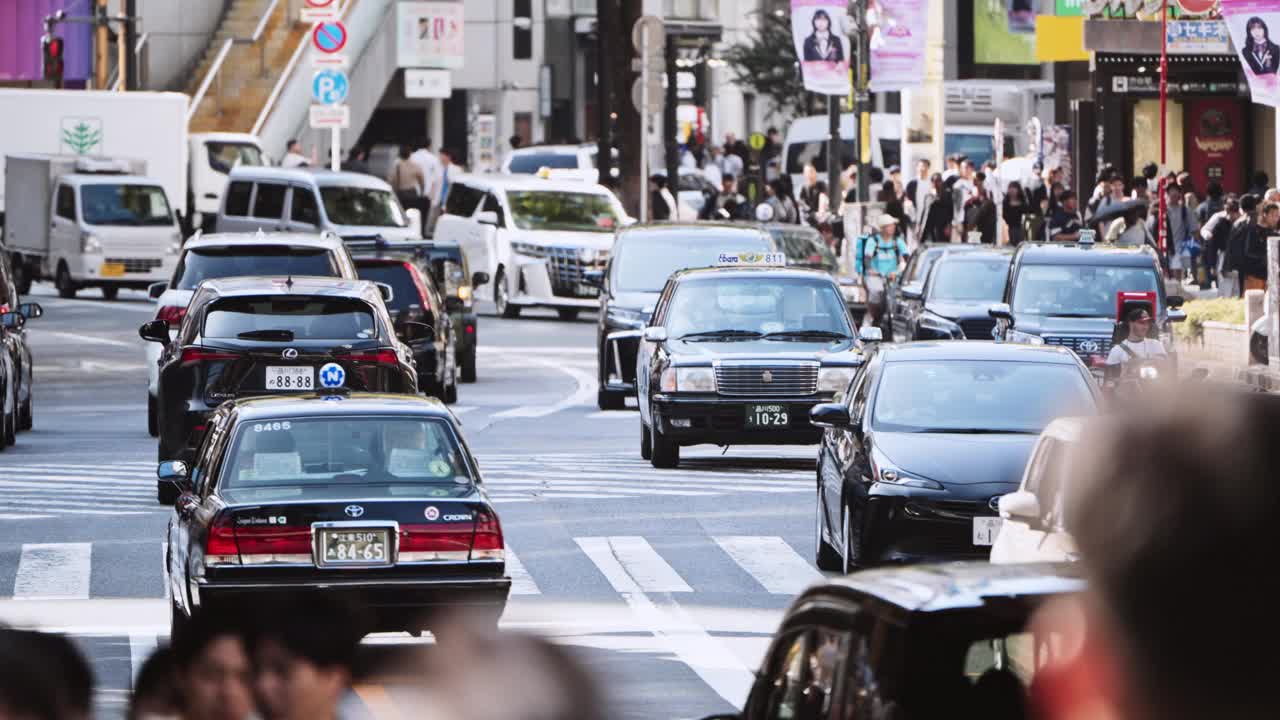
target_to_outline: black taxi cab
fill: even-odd
[[[817,444],[822,431],[809,423],[808,412],[813,405],[827,401],[846,389],[862,359],[858,338],[836,281],[826,272],[782,267],[786,258],[779,253],[722,254],[719,266],[678,272],[669,277],[643,335],[637,358],[637,389],[641,421],[641,454],[657,468],[677,467],[681,447],[700,444],[729,445]]]

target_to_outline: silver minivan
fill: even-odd
[[[420,222],[401,207],[390,186],[382,180],[367,174],[316,169],[245,166],[232,169],[216,223],[216,232],[296,232],[313,233],[330,230],[344,239],[381,237],[388,240],[421,240]]]

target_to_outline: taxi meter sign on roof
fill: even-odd
[[[777,267],[786,265],[786,257],[784,253],[740,252],[742,253],[719,253],[716,262],[716,266],[744,266]]]

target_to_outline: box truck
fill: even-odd
[[[113,159],[100,157],[15,154],[5,156],[4,180],[8,202],[5,218],[5,252],[9,253],[20,294],[26,294],[34,280],[52,280],[62,298],[73,298],[81,288],[97,287],[108,301],[116,298],[121,288],[142,289],[170,278],[183,238],[162,180],[146,176],[146,162],[136,159]]]

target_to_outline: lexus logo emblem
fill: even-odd
[[[772,383],[773,375],[770,371],[767,370],[762,373],[761,378],[762,382],[766,384]]]
[[[1101,350],[1100,345],[1097,341],[1091,340],[1081,341],[1079,345],[1080,352],[1087,354],[1096,354]]]
[[[296,349],[292,348],[287,348],[282,351],[282,357],[287,360],[292,360],[297,359],[299,353]]]
[[[360,518],[365,512],[362,506],[352,504],[354,505],[349,505],[344,509],[344,513],[348,516],[354,518]]]

